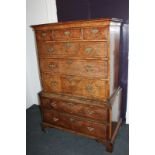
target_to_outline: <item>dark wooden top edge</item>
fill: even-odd
[[[36,28],[44,27],[49,26],[47,27],[52,26],[57,26],[66,25],[70,25],[75,24],[75,28],[79,23],[79,25],[83,23],[85,23],[85,25],[88,25],[92,23],[93,22],[97,22],[95,23],[100,22],[105,22],[107,26],[108,24],[109,26],[110,22],[118,23],[122,23],[123,21],[122,19],[112,18],[100,18],[98,19],[83,20],[68,21],[62,22],[50,23],[44,24],[32,25],[31,27],[35,29]]]

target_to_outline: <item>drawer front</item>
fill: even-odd
[[[40,63],[41,71],[43,72],[56,73],[66,75],[71,75],[93,77],[101,77],[105,79],[109,78],[108,77],[108,61],[92,60],[83,60],[63,59],[40,59]]]
[[[70,94],[76,96],[86,97],[90,99],[103,99],[103,100],[107,99],[108,95],[107,90],[108,92],[108,83],[102,79],[97,78],[99,79],[94,78],[94,79],[80,77],[72,76],[62,76],[46,74],[42,74],[42,82],[43,90],[46,92],[57,92],[61,93]]]
[[[47,41],[48,40],[52,40],[52,32],[50,31],[36,31],[36,39],[39,40]]]
[[[47,123],[51,123],[51,124],[55,125],[69,129],[72,129],[72,125],[69,117],[67,117],[67,116],[55,111],[48,111],[44,110],[42,111],[43,117],[43,121]]]
[[[107,42],[91,42],[87,41],[89,42],[81,42],[80,47],[80,56],[86,58],[90,58],[88,57],[93,58],[99,58],[97,57],[102,58],[107,58],[108,56],[108,46]]]
[[[74,29],[65,29],[53,30],[53,39],[56,40],[70,40],[81,39],[81,29],[80,28],[76,28]]]
[[[40,66],[41,72],[51,72],[49,73],[54,74],[58,73],[59,75],[60,71],[60,65],[59,60],[55,59],[40,59]]]
[[[83,39],[86,40],[107,40],[108,38],[108,27],[93,27],[89,28],[84,28],[83,31]]]
[[[54,111],[44,111],[43,114],[43,121],[58,126],[73,130],[73,131],[77,131],[77,132],[92,136],[97,137],[104,139],[107,139],[108,131],[108,127],[106,125],[93,122],[88,121],[83,119],[78,118],[68,114],[65,114]]]
[[[86,104],[85,106],[85,104],[75,103],[64,101],[54,99],[50,99],[42,97],[41,100],[42,107],[49,110],[54,109],[60,112],[64,112],[72,114],[79,116],[86,117],[91,119],[95,119],[103,122],[109,120],[108,113],[108,108],[106,106],[100,107]]]
[[[108,56],[107,42],[91,42],[87,41],[89,42],[57,42],[53,43],[45,42],[38,42],[38,46],[39,56],[42,57],[71,57],[88,58],[107,58]]]
[[[108,78],[108,63],[107,61],[91,60],[75,60],[69,59],[67,60],[62,60],[61,62],[61,66],[60,64],[61,69],[60,69],[62,74],[73,75],[82,76],[93,77],[97,77]]]
[[[80,44],[77,42],[53,42],[55,43],[47,42],[38,42],[38,46],[39,56],[42,57],[62,57],[75,56],[73,57],[79,56]]]
[[[42,86],[44,91],[49,92],[59,93],[62,92],[61,89],[61,84],[60,77],[58,76],[52,75],[52,76],[48,74],[42,74],[41,78],[42,80]]]
[[[90,99],[101,99],[105,100],[107,97],[107,85],[106,81],[105,81],[101,79],[92,79],[80,77],[70,76],[62,76],[61,79],[61,83],[62,91],[67,94],[72,94],[74,95],[86,97]]]

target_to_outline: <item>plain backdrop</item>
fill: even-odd
[[[34,104],[39,104],[38,95],[38,94],[41,90],[41,86],[39,76],[38,64],[37,57],[37,52],[35,38],[34,32],[32,28],[29,26],[34,25],[48,23],[57,22],[56,2],[55,0],[27,0],[27,5],[26,9],[27,13],[26,20],[26,108],[28,108]]]

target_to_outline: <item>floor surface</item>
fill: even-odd
[[[34,105],[28,109],[27,110],[26,114],[27,122],[26,126],[27,134],[26,138],[27,140],[26,144],[27,150],[27,155],[129,155],[129,126],[127,125],[123,125],[120,129],[116,139],[115,142],[113,153],[110,153],[106,152],[105,146],[103,144],[99,143],[94,140],[82,136],[78,136],[71,133],[62,131],[57,129],[47,129],[48,133],[46,133],[42,132],[40,125],[41,121],[39,106],[35,105]]]

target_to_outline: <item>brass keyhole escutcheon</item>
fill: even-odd
[[[88,93],[93,93],[93,88],[92,84],[88,84],[88,86],[87,84],[85,88]]]
[[[74,85],[74,78],[72,76],[68,76],[70,77],[67,77],[67,81],[71,84],[69,85]]]
[[[93,29],[91,30],[93,34],[95,34],[99,32],[99,30],[97,29]]]
[[[48,53],[52,53],[54,50],[54,48],[52,47],[50,47],[47,49]]]
[[[91,47],[87,47],[86,49],[85,47],[85,53],[90,54],[91,53],[93,49]]]
[[[89,72],[93,72],[93,66],[91,65],[86,65],[85,68],[86,71]]]
[[[57,86],[57,81],[51,81],[51,86],[53,87]]]

